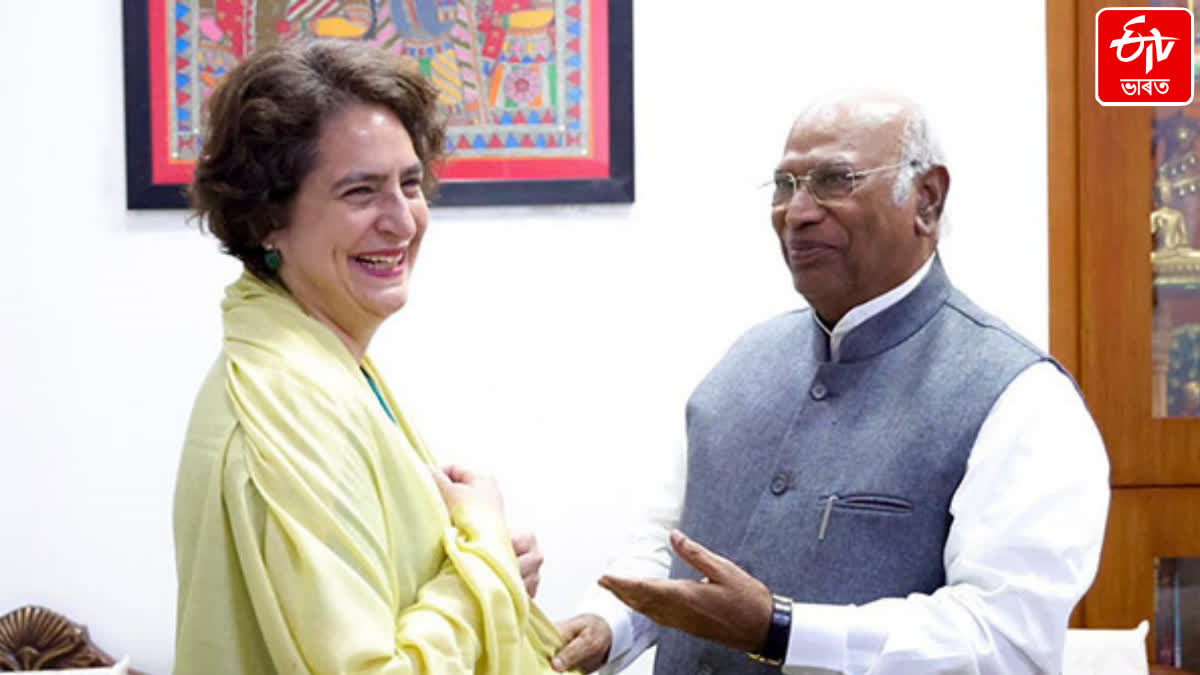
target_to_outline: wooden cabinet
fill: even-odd
[[[1151,619],[1152,627],[1149,644],[1154,661],[1170,663],[1172,653],[1178,651],[1191,672],[1200,672],[1194,664],[1200,661],[1200,622],[1200,587],[1194,583],[1200,568],[1200,489],[1176,488],[1115,488],[1105,540],[1105,550],[1096,582],[1083,602],[1083,625],[1091,627],[1131,627],[1143,619]],[[1180,561],[1186,569],[1176,569]]]
[[[1077,378],[1104,437],[1112,465],[1113,500],[1100,574],[1076,615],[1077,626],[1129,628],[1156,615],[1156,559],[1200,558],[1200,102],[1181,108],[1101,107],[1094,98],[1095,14],[1108,6],[1146,6],[1148,0],[1047,0],[1047,18],[1051,305],[1051,350]],[[1161,619],[1152,623],[1152,646],[1166,628]],[[1184,1],[1152,4],[1191,6]],[[1200,635],[1200,624],[1184,629]]]

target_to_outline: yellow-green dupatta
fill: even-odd
[[[224,302],[224,376],[240,439],[230,444],[222,474],[225,511],[253,614],[276,669],[282,673],[408,673],[521,675],[553,672],[548,661],[561,643],[556,629],[525,593],[505,525],[493,512],[468,502],[449,513],[429,472],[435,461],[408,424],[369,358],[359,365],[332,331],[310,317],[282,290],[247,273],[228,288]],[[368,373],[396,418],[392,423],[359,368]]]

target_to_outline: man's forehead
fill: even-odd
[[[791,135],[784,149],[781,164],[805,164],[835,162],[855,163],[866,150],[858,139],[841,134],[819,133],[807,133]]]
[[[909,109],[903,103],[887,100],[866,100],[862,101],[840,101],[812,107],[801,113],[791,127],[784,150],[785,159],[799,159],[810,156],[817,159],[844,159],[851,161],[859,156],[886,152],[899,144]]]

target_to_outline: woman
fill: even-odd
[[[288,673],[490,673],[502,675],[548,672],[559,637],[524,588],[495,484],[459,468],[440,471],[407,423],[366,354],[376,328],[407,302],[409,279],[429,217],[425,195],[435,187],[433,168],[442,151],[445,133],[436,115],[436,91],[410,66],[358,42],[317,42],[257,52],[231,72],[212,97],[205,144],[192,189],[194,211],[247,270],[224,295],[224,347],[197,398],[185,444],[176,491],[175,526],[179,583],[175,672],[181,675]]]

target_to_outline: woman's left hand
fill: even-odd
[[[540,582],[540,569],[544,561],[543,556],[538,546],[535,535],[531,533],[520,533],[512,537],[512,544],[517,560],[522,579],[528,593],[531,598],[535,596]]]

